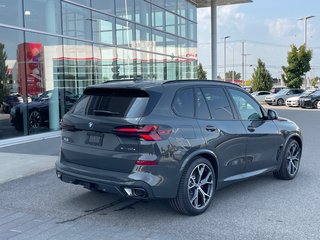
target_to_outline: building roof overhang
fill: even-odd
[[[217,6],[227,5],[238,4],[245,3],[249,3],[253,1],[251,0],[216,0]],[[213,0],[191,0],[197,4],[197,8],[208,7],[210,7]]]

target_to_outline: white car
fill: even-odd
[[[294,96],[296,97],[291,97],[286,100],[286,106],[291,107],[299,107],[300,105],[299,101],[300,97],[301,96]]]
[[[271,92],[267,91],[257,91],[250,94],[257,100],[257,101],[261,103],[265,102],[265,97],[268,95],[272,94]]]

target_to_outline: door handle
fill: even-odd
[[[255,128],[251,125],[250,124],[247,128],[249,132],[254,132],[255,130]]]
[[[216,131],[218,129],[216,127],[208,125],[207,127],[206,125],[206,130],[212,132]]]

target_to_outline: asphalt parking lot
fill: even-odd
[[[141,201],[125,199],[114,195],[91,192],[81,187],[71,185],[60,182],[56,177],[53,169],[41,173],[0,184],[0,239],[71,239],[199,239],[316,239],[320,239],[319,225],[320,221],[320,163],[319,158],[320,152],[318,135],[320,131],[320,110],[316,109],[307,110],[297,108],[273,107],[280,116],[292,119],[301,127],[304,139],[303,153],[300,171],[297,177],[291,181],[283,181],[273,178],[272,174],[266,175],[235,184],[217,192],[212,205],[204,214],[194,217],[182,216],[172,211],[169,205],[165,200],[151,201]],[[0,152],[14,151],[13,147],[4,149]],[[50,151],[50,155],[54,155],[54,151]],[[52,144],[55,148],[59,145]],[[29,154],[31,146],[28,147]]]

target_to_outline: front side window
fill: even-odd
[[[233,89],[229,89],[229,91],[242,120],[259,120],[263,118],[263,115],[259,104],[258,104],[249,96],[245,93],[241,91]]]
[[[180,116],[185,117],[190,117],[190,118],[194,117],[194,100],[193,89],[191,88],[187,88],[189,89],[184,89],[179,91],[176,95],[173,101],[172,107],[175,113]]]

